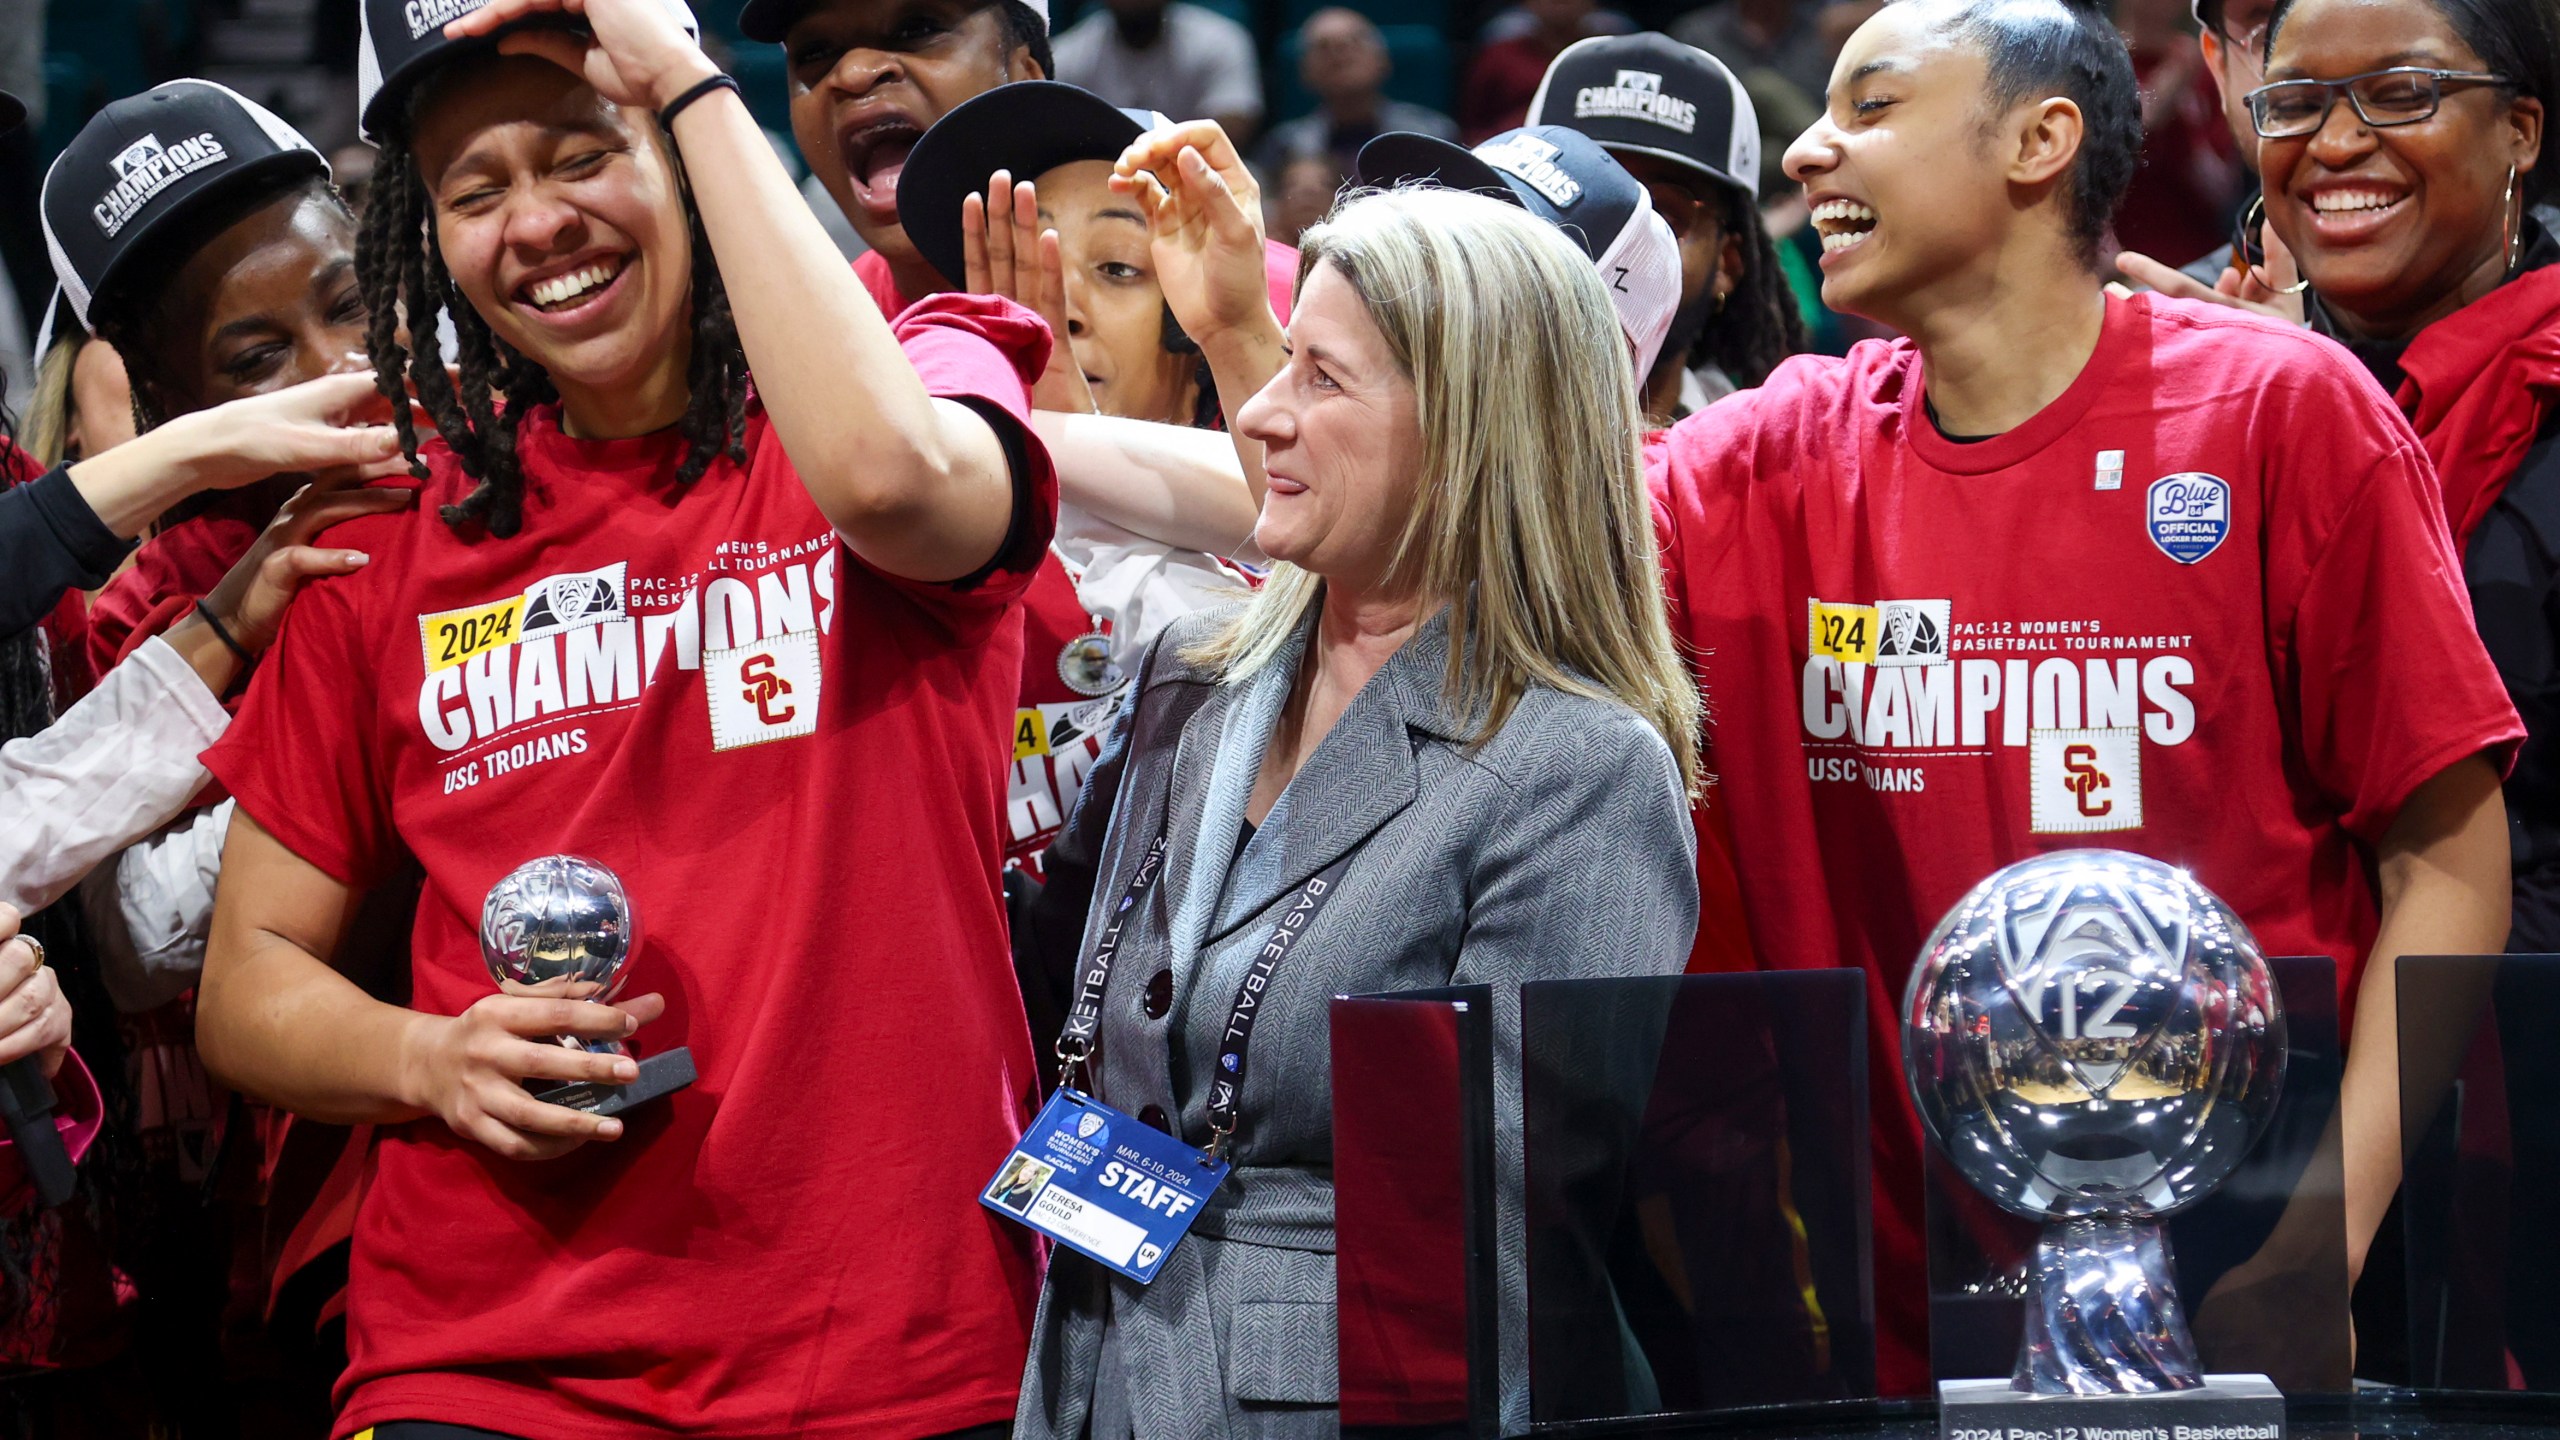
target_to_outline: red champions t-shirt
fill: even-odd
[[[2120,847],[2184,865],[2237,910],[2270,955],[2330,954],[2350,987],[2377,925],[2368,850],[2417,785],[2484,750],[2502,765],[2522,729],[2478,640],[2426,464],[2409,429],[2356,362],[2328,341],[2217,309],[2145,296],[2111,300],[2097,350],[2069,389],[2017,430],[1972,444],[1949,441],[1924,413],[1919,357],[1908,342],[1866,342],[1844,359],[1803,357],[1667,432],[1647,451],[1676,622],[1713,704],[1715,754],[1748,921],[1764,966],[1861,966],[1869,975],[1878,1313],[1884,1384],[1898,1394],[1920,1390],[1927,1376],[1919,1130],[1903,1082],[1895,1025],[1907,973],[1934,924],[1966,891],[2001,865],[2057,848]]]
[[[473,484],[438,444],[418,514],[353,521],[330,536],[373,557],[365,571],[306,591],[209,767],[282,843],[343,882],[364,886],[413,853],[427,875],[414,933],[415,1007],[455,1014],[494,990],[475,939],[486,890],[524,860],[564,851],[594,858],[622,877],[641,937],[624,994],[664,991],[669,1012],[637,1037],[645,1053],[689,1045],[698,1083],[629,1117],[624,1138],[539,1164],[501,1159],[430,1118],[387,1129],[351,1253],[349,1351],[336,1434],[407,1417],[548,1437],[635,1437],[671,1429],[728,1437],[915,1436],[1007,1419],[1013,1412],[1037,1279],[1029,1233],[991,1218],[974,1200],[985,1169],[1019,1136],[1038,1083],[1009,956],[998,881],[1006,724],[1019,676],[1018,602],[1054,525],[1055,477],[1024,419],[1048,334],[1030,313],[997,299],[950,296],[910,310],[895,330],[928,389],[1006,417],[1021,446],[1021,516],[998,569],[975,586],[909,583],[869,569],[831,533],[761,410],[749,414],[744,467],[723,461],[680,490],[678,436],[572,441],[546,406],[525,421],[525,524],[513,539],[459,536],[433,516]]]

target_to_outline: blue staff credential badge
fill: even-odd
[[[2150,536],[2160,551],[2178,563],[2193,565],[2221,546],[2230,531],[2231,488],[2222,478],[2199,472],[2186,472],[2163,477],[2150,485],[2146,499],[2146,522]]]
[[[1142,1284],[1153,1280],[1164,1259],[1187,1232],[1231,1166],[1083,1093],[1063,1087],[1044,1107],[982,1193],[981,1203]]]

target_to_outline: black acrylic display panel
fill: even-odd
[[[2404,1171],[2402,1201],[2407,1253],[2411,1380],[2420,1387],[2560,1392],[2560,1316],[2553,1290],[2560,1277],[2560,955],[2402,958],[2397,966]]]
[[[1542,982],[1523,986],[1522,1056],[1529,1275],[1530,1410],[1535,1424],[1844,1399],[1875,1394],[1864,978],[1853,970]]]
[[[2288,1394],[2340,1393],[2350,1388],[2352,1359],[2344,1232],[2343,1173],[2336,1150],[2321,1143],[2337,1104],[2341,1074],[2335,965],[2325,957],[2269,959],[2287,1023],[2288,1051],[2283,1091],[2269,1130],[2234,1174],[2209,1197],[2171,1219],[2167,1228],[2177,1280],[2205,1371],[2266,1375]],[[2006,1377],[2014,1367],[2023,1321],[2023,1267],[2040,1227],[2001,1210],[1970,1187],[1931,1147],[1925,1145],[1932,1371],[1937,1378]],[[2285,1243],[2268,1244],[2282,1223]]]
[[[1490,998],[1485,986],[1470,986],[1378,996],[1336,997],[1331,1003],[1339,1418],[1349,1440],[1434,1440],[1493,1435],[1498,1414],[1493,1252]]]

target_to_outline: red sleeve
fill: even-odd
[[[203,756],[203,762],[246,811],[295,854],[352,888],[366,888],[386,877],[405,857],[388,812],[389,779],[377,773],[374,687],[363,680],[382,669],[370,652],[353,581],[329,579],[306,585],[289,608],[280,638],[263,658],[238,715],[226,734]]]
[[[162,530],[139,547],[130,566],[101,590],[91,608],[90,649],[91,660],[101,675],[152,636],[161,634],[186,616],[198,598],[211,594],[253,545],[265,526],[231,513],[198,515]]]
[[[2341,805],[2345,827],[2368,842],[2378,841],[2414,789],[2460,760],[2485,752],[2502,773],[2511,763],[2524,729],[2477,634],[2459,566],[2443,524],[2432,471],[2413,441],[2393,436],[2313,551],[2297,565],[2281,554],[2269,556],[2270,601],[2282,606],[2291,588],[2291,626],[2278,642],[2287,649],[2304,759],[2317,782]],[[2368,439],[2373,427],[2344,418],[2288,426],[2314,453],[2286,455],[2283,463],[2298,476],[2333,459],[2342,463],[2328,473],[2352,472],[2326,441],[2331,436]]]
[[[1031,310],[999,297],[947,293],[926,297],[896,317],[892,330],[931,395],[962,402],[982,414],[1003,441],[1011,466],[1015,497],[1014,521],[1003,544],[984,570],[956,582],[926,584],[881,574],[885,582],[941,612],[998,612],[1020,599],[1047,552],[1057,524],[1057,481],[1050,459],[1030,425],[1031,387],[1046,366],[1052,341],[1047,326]]]
[[[88,648],[91,665],[100,675],[120,662],[147,639],[163,633],[185,617],[200,596],[194,593],[156,594],[148,583],[125,583],[137,580],[137,572],[128,570],[100,592],[89,611]]]

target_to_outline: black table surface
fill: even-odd
[[[2442,1440],[2560,1440],[2560,1395],[2426,1392],[2372,1387],[2350,1396],[2300,1396],[2288,1398],[2287,1440],[2372,1440],[2376,1437],[2438,1437]],[[1865,1401],[1756,1411],[1734,1411],[1710,1417],[1638,1418],[1538,1427],[1534,1436],[1581,1440],[1792,1440],[1798,1437],[1867,1437],[1871,1440],[1937,1440],[1936,1405],[1917,1401]]]

